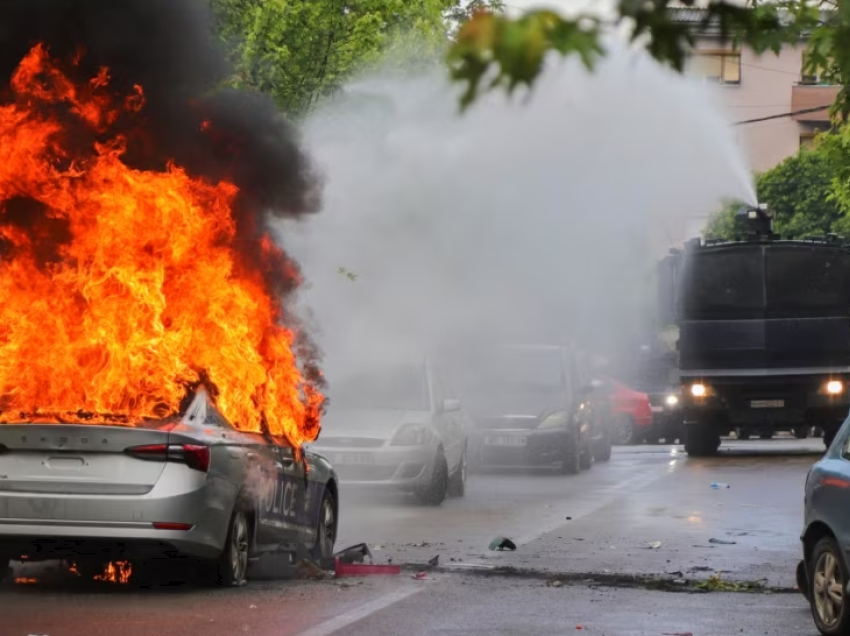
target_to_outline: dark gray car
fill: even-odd
[[[98,575],[106,563],[121,560],[142,563],[167,557],[188,557],[202,565],[210,580],[225,585],[243,585],[247,580],[248,563],[265,552],[295,552],[303,546],[317,558],[331,557],[338,525],[338,494],[336,474],[328,462],[318,454],[306,453],[306,464],[295,457],[292,449],[283,440],[237,431],[218,412],[201,389],[182,416],[135,426],[34,424],[27,423],[0,425],[0,576],[11,560],[71,559],[81,574]]]
[[[847,561],[850,548],[850,453],[850,418],[843,424],[823,458],[813,465],[806,478],[804,503],[805,517],[802,535],[803,559],[798,565],[797,576],[799,588],[810,602],[814,621],[821,633],[830,636],[850,634],[850,568]]]

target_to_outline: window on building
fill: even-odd
[[[741,56],[740,52],[722,51],[714,51],[710,52],[699,52],[695,53],[691,62],[691,71],[709,81],[729,85],[736,85],[741,83]]]

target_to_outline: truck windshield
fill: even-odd
[[[831,316],[846,314],[849,309],[846,273],[849,262],[843,250],[802,244],[763,247],[755,245],[730,247],[694,253],[687,257],[683,266],[680,302],[680,317],[685,320],[724,320]]]

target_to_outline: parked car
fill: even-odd
[[[610,459],[610,433],[607,427],[598,425],[599,420],[586,403],[589,398],[589,374],[582,372],[582,359],[576,352],[564,347],[552,345],[514,345],[483,347],[454,356],[452,373],[474,423],[470,436],[470,457],[472,465],[478,469],[488,468],[511,469],[534,467],[554,469],[565,474],[574,474],[591,466],[594,456],[599,462]]]
[[[316,560],[331,557],[338,527],[339,502],[336,473],[323,457],[307,452],[302,463],[283,440],[238,431],[225,420],[200,388],[182,416],[135,426],[34,424],[30,423],[0,425],[0,573],[14,560],[72,559],[79,573],[90,577],[102,573],[107,563],[118,560],[143,563],[176,557],[189,557],[200,564],[209,581],[232,587],[246,583],[249,562],[268,552],[298,552],[305,546]]]
[[[850,634],[850,596],[847,591],[850,580],[850,567],[847,562],[850,551],[850,517],[845,513],[850,506],[850,417],[841,427],[824,456],[809,469],[805,484],[803,531],[801,535],[803,556],[797,568],[798,587],[810,603],[815,624],[823,635],[833,636]]]
[[[634,390],[623,384],[609,377],[602,377],[594,381],[593,385],[596,393],[606,396],[609,403],[609,409],[611,420],[609,425],[612,431],[612,442],[617,445],[625,445],[641,443],[650,439],[654,441],[657,436],[653,427],[653,414],[649,397],[646,393]]]
[[[326,456],[336,466],[342,486],[372,489],[385,488],[411,492],[424,504],[440,505],[447,496],[463,496],[468,472],[467,432],[469,420],[454,392],[449,387],[439,365],[434,360],[425,359],[420,363],[387,365],[363,369],[330,382],[328,411],[323,420],[323,432],[312,448]]]

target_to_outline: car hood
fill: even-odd
[[[321,447],[323,441],[332,438],[357,438],[390,439],[400,427],[406,424],[426,424],[430,422],[431,414],[425,411],[414,411],[383,409],[335,409],[323,417],[322,424],[322,431],[319,438],[313,446]]]

